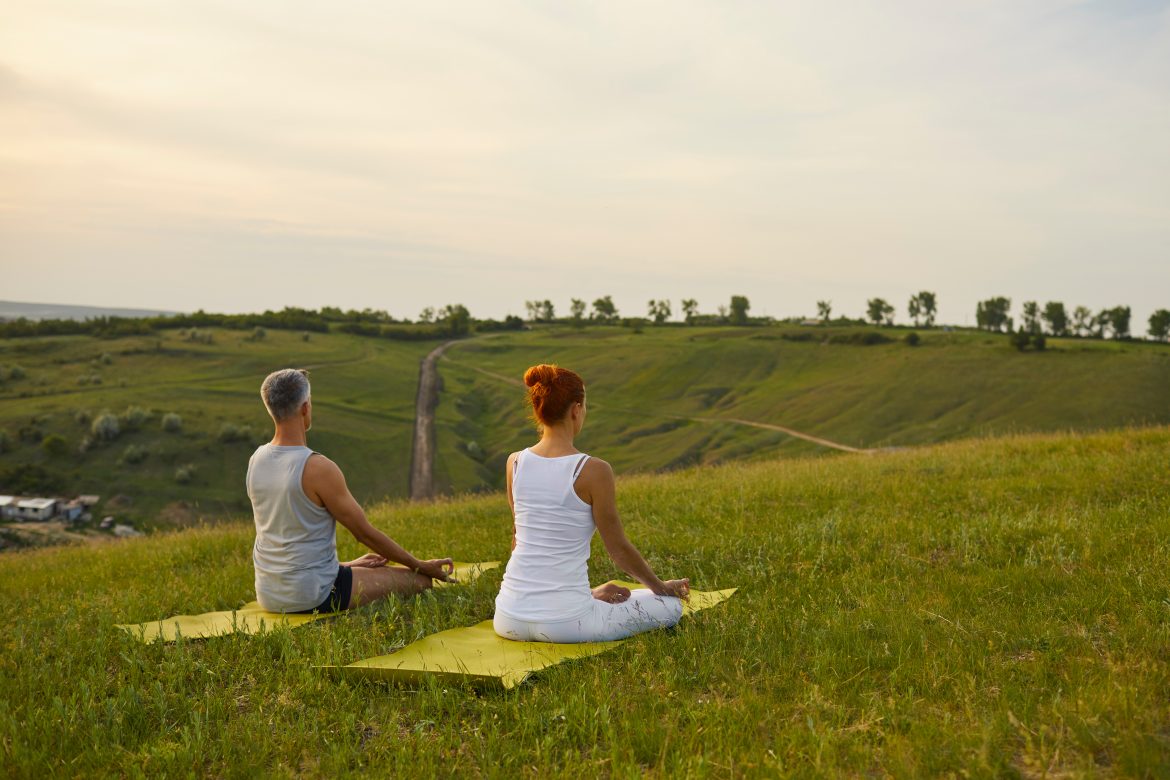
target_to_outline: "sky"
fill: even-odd
[[[415,317],[424,307],[463,302],[478,318],[523,313],[526,299],[549,299],[564,313],[571,299],[611,295],[623,315],[643,315],[647,300],[695,298],[709,312],[736,294],[749,296],[753,315],[815,315],[817,300],[830,300],[835,314],[862,316],[868,298],[885,297],[906,322],[906,301],[919,289],[937,292],[940,321],[973,325],[975,303],[991,296],[1092,307],[1131,306],[1136,334],[1152,311],[1170,304],[1170,1],[920,0],[869,2],[353,2],[172,0],[0,2],[0,299],[173,310],[248,311],[293,306],[385,309],[397,317]]]

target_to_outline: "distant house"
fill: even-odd
[[[15,497],[8,495],[0,495],[0,519],[13,519],[16,515],[16,501]]]
[[[68,522],[73,522],[79,520],[85,511],[85,507],[79,499],[61,503],[58,509],[58,513],[61,518]]]
[[[90,509],[100,502],[100,496],[96,495],[79,495],[77,499],[86,509]]]
[[[42,521],[48,520],[54,516],[59,499],[49,498],[30,498],[17,501],[16,506],[16,517],[23,520]]]

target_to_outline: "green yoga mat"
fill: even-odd
[[[592,656],[614,649],[623,641],[569,644],[512,641],[500,637],[494,632],[492,620],[487,620],[472,626],[453,629],[428,636],[388,655],[365,659],[349,665],[319,667],[345,679],[372,679],[399,683],[416,684],[428,677],[451,683],[467,683],[487,687],[513,688],[533,673],[564,661]],[[732,596],[736,588],[716,591],[691,591],[689,602],[684,602],[684,617],[696,611],[718,605]],[[641,588],[638,583],[618,582],[626,587]]]
[[[211,612],[199,615],[178,615],[163,620],[137,624],[121,624],[116,626],[147,642],[174,642],[181,636],[185,638],[205,638],[228,635],[234,633],[252,635],[279,628],[294,628],[317,620],[334,616],[341,613],[288,614],[268,612],[253,600],[237,610]],[[500,562],[455,563],[455,583],[435,582],[436,586],[467,583],[476,579],[484,572],[498,567]]]

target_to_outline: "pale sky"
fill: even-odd
[[[412,318],[426,305],[462,302],[480,317],[523,313],[525,299],[550,298],[563,313],[570,300],[611,294],[623,314],[645,314],[646,299],[695,297],[707,312],[737,293],[750,296],[753,314],[813,315],[817,299],[831,299],[835,312],[861,316],[869,296],[891,300],[904,322],[906,299],[921,288],[938,292],[941,321],[972,324],[975,301],[995,295],[1079,305],[1132,305],[1135,334],[1155,308],[1170,308],[1170,3],[1141,0],[945,0],[854,2],[426,2],[0,0],[0,299],[182,310],[250,311],[287,306],[378,308]]]

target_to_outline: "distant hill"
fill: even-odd
[[[175,314],[176,312],[152,309],[117,308],[94,306],[84,306],[48,303],[37,303],[0,301],[0,321],[24,318],[31,320],[58,319],[83,320],[88,318],[107,317],[146,317]]]

